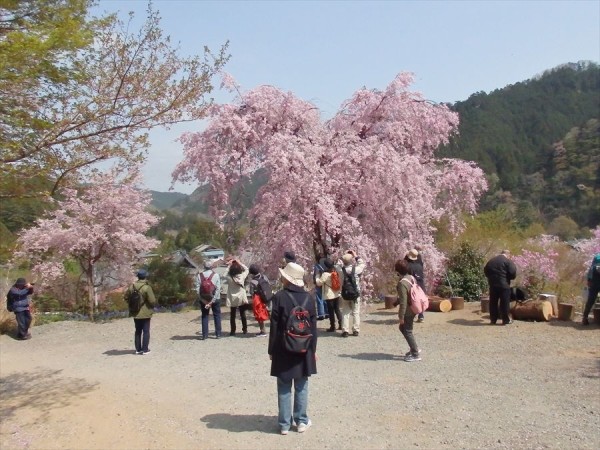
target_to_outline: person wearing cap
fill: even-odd
[[[154,293],[147,280],[148,272],[144,269],[140,269],[137,273],[138,280],[125,291],[124,298],[127,299],[134,288],[140,293],[142,300],[142,304],[140,310],[133,316],[135,327],[134,342],[136,355],[146,355],[150,353],[149,345],[150,339],[150,323],[156,301]]]
[[[359,336],[360,328],[360,304],[361,300],[360,296],[355,300],[345,300],[342,295],[340,303],[341,303],[342,321],[342,337],[348,337],[350,328],[350,316],[353,320],[352,329],[353,336]],[[348,250],[342,257],[342,277],[341,281],[343,286],[344,276],[350,276],[354,269],[355,282],[360,294],[360,277],[366,266],[365,262],[352,250]]]
[[[407,263],[408,269],[408,274],[413,276],[420,287],[425,293],[424,273],[424,269],[422,260],[420,252],[416,248],[412,248],[405,256],[405,259]],[[424,322],[424,313],[420,313],[417,317],[417,322]]]
[[[490,302],[489,304],[490,316],[490,324],[495,326],[500,314],[504,326],[512,323],[509,313],[510,307],[510,296],[511,292],[510,285],[511,281],[515,279],[517,274],[517,269],[515,265],[509,258],[510,252],[507,250],[503,250],[500,254],[490,259],[486,264],[484,268],[484,273],[488,281]]]
[[[230,336],[235,336],[236,332],[236,322],[235,317],[238,310],[239,309],[243,335],[247,333],[247,323],[246,312],[250,307],[245,284],[250,270],[243,264],[236,259],[232,259],[229,263],[229,268],[227,274],[227,285],[228,285],[226,301],[226,306],[230,307]]]
[[[271,314],[268,351],[271,361],[271,368],[270,375],[277,378],[278,408],[278,420],[279,430],[282,435],[287,435],[294,420],[299,433],[305,432],[312,424],[307,414],[308,398],[308,378],[316,373],[317,324],[315,302],[313,296],[304,289],[304,269],[298,264],[290,262],[284,268],[279,270],[283,288],[274,295]],[[294,306],[294,302],[298,305],[305,305],[310,317],[310,326],[314,330],[308,350],[302,354],[291,353],[286,351],[283,343],[286,324]],[[292,405],[292,385],[294,389],[293,408]]]
[[[338,321],[338,329],[342,330],[342,314],[339,306],[340,296],[340,289],[334,290],[332,286],[332,274],[336,269],[333,261],[329,258],[324,258],[322,265],[324,270],[320,276],[316,278],[315,283],[322,288],[322,295],[327,305],[330,327],[325,331],[330,332],[335,332],[336,328],[335,323],[336,316]]]
[[[29,332],[29,328],[31,324],[32,318],[30,310],[30,306],[31,302],[30,297],[33,293],[33,285],[29,283],[23,278],[18,278],[13,286],[9,290],[7,294],[7,308],[9,312],[14,312],[17,323],[17,338],[21,340],[27,340],[31,338],[31,334]]]
[[[215,291],[211,300],[205,300],[200,297],[201,319],[201,333],[200,340],[205,340],[208,338],[209,328],[209,314],[212,309],[215,328],[215,333],[217,340],[222,336],[221,313],[220,299],[221,291],[221,283],[220,276],[213,269],[213,261],[209,260],[205,260],[203,264],[204,271],[196,277],[196,290],[199,292],[201,281],[202,278],[211,280],[215,287]]]

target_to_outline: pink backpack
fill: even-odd
[[[409,288],[409,304],[412,311],[415,315],[422,313],[429,308],[429,301],[427,296],[422,289],[418,284],[413,276],[410,276],[410,280],[405,278],[400,281],[407,281]]]

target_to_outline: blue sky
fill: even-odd
[[[262,84],[270,84],[289,91],[319,107],[324,118],[330,118],[345,99],[360,87],[383,88],[401,71],[414,72],[416,81],[413,88],[437,103],[462,101],[477,91],[489,92],[532,77],[560,64],[585,60],[600,61],[600,4],[598,0],[568,1],[242,1],[154,0],[153,7],[161,13],[163,31],[179,44],[184,54],[200,54],[205,45],[215,51],[229,39],[231,59],[225,69],[246,90]],[[192,123],[150,133],[152,146],[144,172],[148,188],[161,191],[169,190],[172,169],[182,158],[181,146],[174,141],[184,131],[202,129],[202,123]],[[119,12],[123,15],[132,10],[141,21],[148,3],[142,0],[101,0],[94,11]],[[175,191],[191,193],[197,186],[177,184]],[[213,92],[215,99],[223,102],[231,100],[230,94]]]

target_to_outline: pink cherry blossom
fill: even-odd
[[[333,254],[352,248],[371,264],[365,280],[391,272],[394,260],[403,256],[415,243],[420,245],[427,260],[428,271],[432,274],[441,271],[444,257],[434,244],[435,222],[443,219],[454,233],[462,230],[464,214],[475,214],[479,198],[487,187],[483,172],[472,162],[434,157],[436,151],[457,129],[459,116],[444,105],[434,104],[408,89],[413,79],[411,74],[401,73],[382,91],[363,88],[355,93],[330,120],[324,121],[315,105],[272,86],[261,86],[241,95],[234,104],[216,105],[210,110],[210,120],[204,131],[181,135],[185,155],[173,173],[173,181],[208,183],[211,213],[221,226],[232,231],[238,222],[243,196],[237,190],[240,182],[260,170],[268,179],[258,192],[248,215],[251,224],[243,246],[251,250],[264,265],[273,267],[279,262],[284,249],[293,249],[304,264],[310,264],[317,252]]]

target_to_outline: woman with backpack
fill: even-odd
[[[257,333],[257,337],[264,337],[268,336],[265,330],[265,321],[270,319],[268,308],[267,306],[272,295],[268,278],[261,273],[260,267],[255,264],[251,264],[249,268],[250,280],[250,286],[252,305],[254,316],[258,323],[259,327],[259,332]]]
[[[330,324],[330,328],[325,331],[329,332],[336,332],[335,319],[337,316],[338,324],[338,330],[342,330],[342,316],[339,304],[341,285],[340,277],[331,259],[327,258],[323,260],[322,265],[324,269],[320,276],[315,278],[315,282],[317,286],[322,287],[322,297],[326,302]]]
[[[147,280],[148,272],[144,269],[140,269],[137,273],[138,281],[134,282],[125,292],[125,298],[129,306],[129,314],[134,320],[135,330],[134,337],[135,353],[139,355],[146,355],[150,353],[149,345],[150,337],[150,324],[153,313],[153,309],[156,304],[155,296],[153,291]]]
[[[235,336],[236,332],[235,314],[239,308],[242,325],[242,333],[247,334],[247,325],[246,312],[249,308],[249,303],[245,286],[246,279],[249,273],[249,269],[236,259],[231,259],[227,276],[228,286],[227,293],[226,306],[230,307],[230,336]]]
[[[399,310],[398,314],[399,320],[399,329],[408,343],[410,350],[405,355],[404,361],[408,362],[412,362],[421,360],[419,348],[413,334],[413,327],[415,314],[409,306],[410,296],[409,291],[413,281],[412,280],[406,260],[402,259],[395,262],[395,270],[400,277],[397,287]]]

